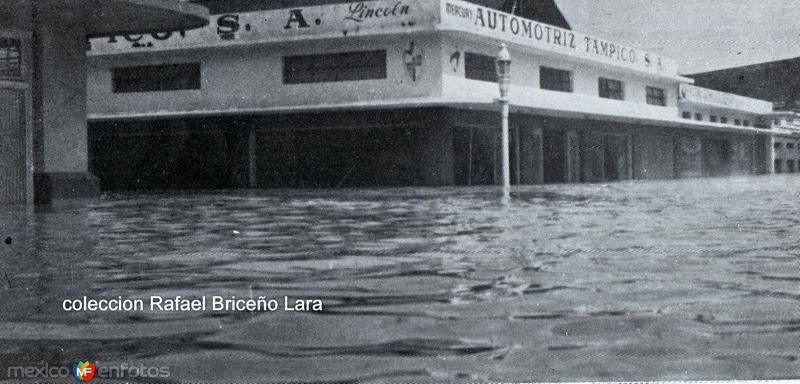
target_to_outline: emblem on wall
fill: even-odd
[[[422,64],[422,50],[418,49],[415,45],[415,41],[412,40],[410,43],[409,48],[403,51],[403,63],[407,73],[414,83],[417,79],[417,75],[418,69]]]
[[[450,55],[450,59],[449,61],[452,68],[454,72],[457,72],[459,68],[461,55],[460,51],[456,51]]]

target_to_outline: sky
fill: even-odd
[[[574,30],[669,57],[677,61],[682,73],[688,74],[800,56],[800,0],[555,0]]]

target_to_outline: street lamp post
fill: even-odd
[[[503,42],[496,58],[496,70],[500,95],[499,101],[501,106],[502,125],[501,128],[501,147],[502,187],[503,197],[510,197],[510,177],[509,132],[509,104],[508,93],[511,81],[510,77],[511,73],[511,57],[506,45]]]

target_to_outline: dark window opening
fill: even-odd
[[[700,121],[704,120],[703,119],[703,115],[700,113],[695,113],[694,115],[694,119]]]
[[[468,79],[492,82],[498,82],[495,64],[495,58],[491,56],[478,54],[469,52],[466,52],[464,57],[465,71],[465,77]]]
[[[734,125],[737,126],[741,126],[741,120],[737,119],[734,119]]]
[[[782,144],[779,142],[775,142],[774,145],[774,149],[780,149]]]
[[[13,80],[17,80],[22,78],[21,42],[19,39],[7,38],[0,38],[0,79]]]
[[[113,68],[112,72],[113,92],[118,93],[148,92],[182,90],[201,89],[201,63],[184,63],[182,64],[150,65],[146,66],[126,67]]]
[[[604,98],[619,100],[624,100],[624,86],[622,82],[617,80],[610,79],[604,78],[599,78],[599,97]]]
[[[743,124],[745,127],[749,127],[750,126],[750,122],[749,120],[745,120],[744,119]]]
[[[375,50],[373,51],[364,51],[327,54],[292,56],[284,57],[283,76],[283,84],[297,84],[331,82],[383,79],[387,79],[386,50]]]
[[[787,165],[787,173],[795,173],[795,161],[793,160],[788,160],[786,161]]]
[[[727,124],[728,122],[728,118],[726,117],[722,117],[721,116],[720,121],[723,124]]]
[[[709,119],[710,121],[711,122],[715,122],[715,124],[718,120],[718,117],[715,115],[711,115]]]
[[[660,88],[652,87],[648,86],[646,89],[646,98],[647,104],[659,106],[666,106],[666,102],[665,91]]]
[[[547,67],[542,66],[540,69],[540,87],[541,89],[565,92],[573,92],[573,87],[572,74],[570,71]]]
[[[682,118],[687,119],[691,119],[692,114],[691,113],[691,112],[684,111],[683,113],[682,111]]]
[[[791,149],[794,148],[794,144],[792,143],[787,143],[786,146],[787,149]]]
[[[778,173],[782,173],[782,167],[781,169],[782,161],[783,160],[777,159],[774,162],[774,172],[780,174]]]

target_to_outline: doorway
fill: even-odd
[[[5,30],[0,32],[0,204],[18,204],[33,203],[31,154],[32,150],[30,85],[31,71],[30,34],[26,32]]]
[[[456,185],[466,186],[479,185],[495,185],[498,179],[498,144],[497,131],[490,128],[474,127],[457,127],[454,131],[453,143],[455,167],[454,177]]]
[[[731,174],[732,159],[729,141],[722,139],[706,139],[702,141],[703,164],[703,172],[704,176],[727,176]]]
[[[582,180],[585,182],[608,182],[626,180],[631,179],[631,139],[630,135],[620,134],[609,134],[587,133],[583,135],[582,146],[583,175]]]
[[[547,129],[543,129],[543,178],[545,183],[562,183],[568,181],[567,176],[566,137],[566,132],[561,130]]]
[[[605,135],[604,140],[604,155],[605,159],[604,164],[604,176],[605,181],[617,181],[630,179],[630,161],[629,157],[630,147],[630,137],[622,135]]]

